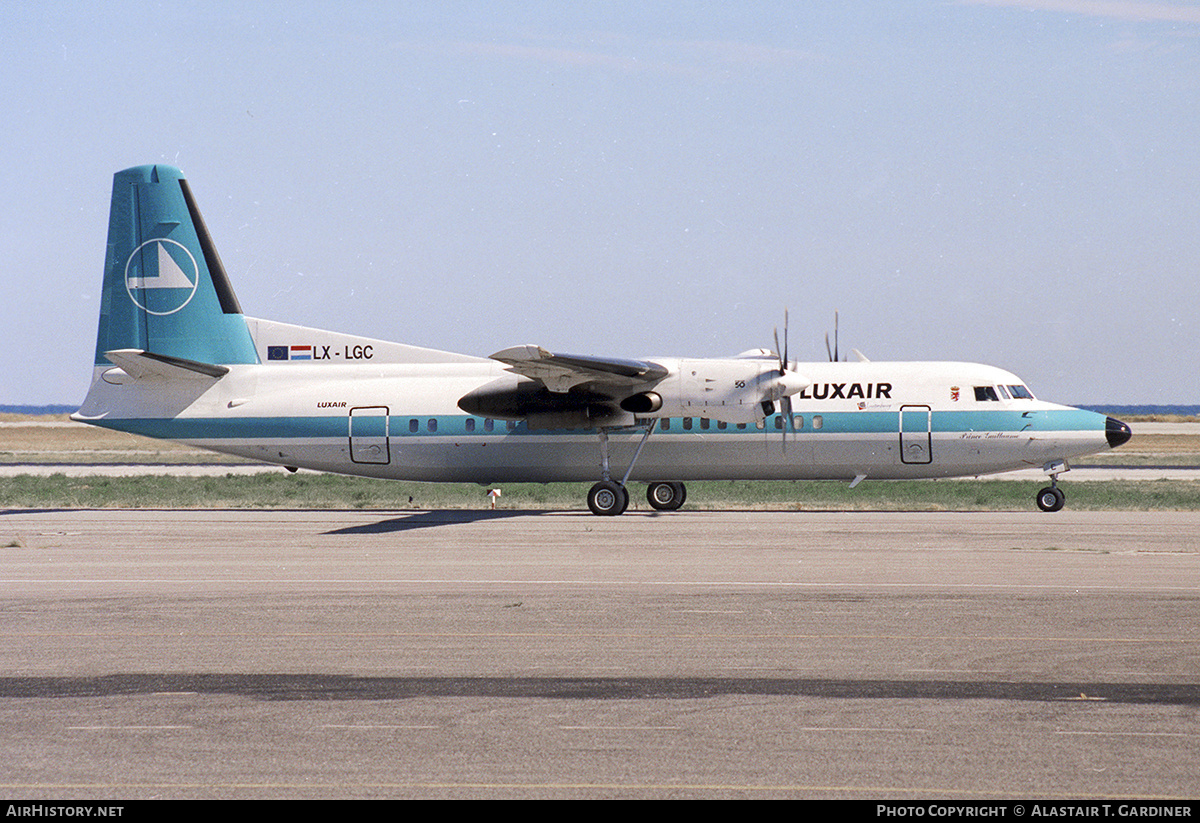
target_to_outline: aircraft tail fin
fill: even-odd
[[[240,306],[182,171],[166,165],[149,165],[127,169],[114,175],[100,316],[95,355],[96,365],[109,365],[114,361],[105,353],[138,350],[158,357],[160,362],[173,360],[204,364],[243,364],[260,362]]]

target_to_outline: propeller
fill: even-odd
[[[839,324],[839,318],[838,311],[835,309],[835,322],[833,344],[831,349],[830,344],[829,333],[825,334],[825,341],[827,352],[830,362],[835,362],[839,360],[838,334]],[[870,362],[869,358],[856,348],[852,348],[851,352],[855,357],[858,362]],[[848,360],[848,356],[844,356],[840,358],[843,362]]]
[[[787,424],[790,428],[792,415],[790,395],[786,394],[786,379],[788,372],[788,348],[789,310],[785,307],[785,316],[783,346],[780,348],[778,328],[774,329],[774,334],[776,350],[779,360],[779,378],[777,382],[781,391],[779,399],[781,404],[782,412],[786,418]]]
[[[793,420],[791,396],[805,388],[809,383],[796,373],[794,364],[789,360],[788,337],[789,313],[785,308],[785,316],[783,344],[781,348],[778,327],[774,331],[775,346],[779,362],[778,376],[772,383],[768,396],[768,401],[764,402],[764,410],[771,401],[778,400],[780,404],[780,411],[785,420],[784,448],[786,449],[786,432],[793,430]]]

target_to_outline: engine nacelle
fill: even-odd
[[[485,417],[520,420],[535,414],[587,414],[588,406],[598,403],[604,404],[609,399],[582,392],[559,393],[549,391],[542,383],[528,379],[506,376],[471,391],[459,399],[458,406],[469,414]]]
[[[528,414],[523,420],[529,430],[571,430],[634,426],[638,421],[633,414],[605,406],[592,406],[581,409],[561,412],[545,412]]]
[[[632,426],[638,422],[635,414],[627,409],[619,409],[613,399],[583,391],[552,392],[539,382],[523,378],[503,377],[471,391],[458,400],[458,405],[464,411],[475,416],[522,421],[532,430],[567,429],[585,429]]]
[[[809,383],[806,379],[790,371],[784,376],[780,376],[777,356],[766,350],[744,352],[740,357],[721,360],[679,360],[676,367],[677,380],[672,383],[673,392],[662,391],[667,387],[660,385],[658,389],[666,395],[663,408],[657,416],[670,417],[701,417],[729,423],[756,423],[775,411],[776,401],[799,391]]]
[[[657,392],[647,391],[626,398],[620,402],[620,408],[625,411],[639,415],[651,414],[663,408],[663,399]]]

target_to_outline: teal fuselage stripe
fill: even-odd
[[[90,420],[94,425],[159,439],[190,440],[346,438],[350,433],[350,419],[346,416],[288,416],[280,417],[178,418],[167,419],[149,418]],[[1076,409],[1025,411],[933,411],[931,420],[933,433],[1053,431],[1105,431],[1106,417],[1102,414]],[[505,420],[496,420],[492,431],[485,430],[484,420],[463,415],[428,416],[390,415],[386,433],[392,438],[419,437],[492,437],[502,435],[538,436],[591,433],[590,429],[530,431],[522,422],[510,430]],[[794,430],[798,433],[829,434],[898,433],[898,411],[822,412],[797,411],[804,419],[804,425]],[[669,430],[660,427],[655,436],[682,434],[705,434],[727,436],[759,434],[764,430],[749,424],[742,428],[732,423],[721,429],[714,420],[707,429],[701,427],[699,418],[693,418],[692,429],[684,429],[680,418],[671,418]],[[354,437],[381,437],[385,432],[383,416],[353,418]],[[926,427],[926,411],[905,409],[905,425],[910,432],[923,431]],[[775,415],[766,420],[766,431],[775,431]],[[813,427],[813,417],[822,417],[820,429]],[[410,430],[410,420],[417,420],[416,432]],[[436,421],[436,431],[430,431],[429,421]],[[467,431],[468,421],[473,421],[474,431]]]

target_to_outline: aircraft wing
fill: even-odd
[[[575,386],[586,385],[597,392],[619,396],[657,383],[669,374],[669,370],[662,365],[649,361],[603,358],[550,352],[537,345],[523,345],[505,349],[489,356],[509,366],[508,370],[540,382],[553,393],[565,393]]]

